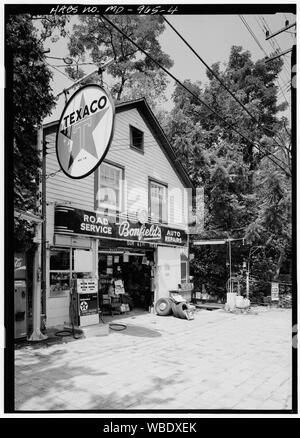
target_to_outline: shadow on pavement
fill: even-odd
[[[127,325],[126,324],[126,329],[122,330],[121,331],[117,330],[116,331],[123,335],[141,337],[145,337],[149,338],[158,337],[162,336],[160,332],[157,330],[150,329],[142,326],[132,325],[133,326]],[[111,327],[110,330],[112,330]]]

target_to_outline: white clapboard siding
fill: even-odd
[[[46,136],[47,147],[51,148],[48,152],[46,162],[46,176],[47,174],[46,194],[47,202],[70,202],[75,207],[85,209],[93,209],[94,203],[94,198],[93,194],[94,188],[94,178],[93,174],[85,178],[78,180],[67,177],[62,171],[58,172],[60,168],[56,156],[55,149],[51,149],[55,146],[55,133]]]
[[[175,190],[181,193],[184,188],[180,179],[164,152],[161,148],[137,109],[131,109],[116,114],[114,139],[105,159],[124,167],[127,192],[125,206],[129,207],[139,194],[139,199],[135,201],[133,210],[144,209],[148,212],[148,177],[153,178],[164,183],[168,184],[168,194]],[[47,203],[69,203],[76,208],[94,211],[94,173],[87,177],[79,180],[69,178],[61,171],[55,174],[59,169],[55,151],[55,132],[46,136],[50,153],[47,156],[46,164],[47,182]],[[131,149],[129,145],[130,140],[130,124],[144,132],[144,153]],[[187,211],[187,202],[183,205],[176,201],[174,203],[174,213],[169,219],[169,226],[178,225],[182,220],[182,210]],[[174,217],[174,221],[170,220]]]
[[[168,193],[175,189],[183,190],[184,186],[176,172],[144,121],[137,109],[131,109],[116,114],[114,138],[106,159],[125,168],[125,177],[127,189],[127,206],[131,195],[136,195],[140,190],[140,198],[132,210],[144,209],[148,212],[148,178],[151,177],[168,185]],[[72,207],[94,211],[95,188],[94,183],[95,175],[92,174],[86,178],[78,180],[69,178],[61,171],[56,157],[55,148],[56,127],[54,126],[50,134],[46,135],[45,139],[47,143],[48,152],[46,160],[46,166],[47,232],[46,239],[49,246],[53,246],[54,228],[54,219],[55,203],[71,203]],[[61,297],[50,297],[49,286],[47,290],[47,326],[49,327],[61,324],[69,321],[69,296]],[[144,132],[144,154],[129,148],[130,136],[130,124]],[[174,205],[174,216],[177,220],[184,208],[187,212],[187,202],[184,207],[175,200]],[[170,254],[179,252],[178,248],[169,248],[161,250]],[[179,269],[176,276],[172,275],[174,286],[181,281],[178,277]],[[49,285],[49,255],[47,261],[47,284]],[[173,224],[169,219],[169,226],[179,225],[176,219]],[[161,296],[165,296],[165,290],[161,289],[159,292]],[[171,281],[169,276],[165,281]]]
[[[148,209],[148,176],[157,180],[168,184],[168,193],[175,189],[183,191],[183,184],[163,151],[159,145],[136,108],[117,114],[117,118],[116,127],[113,144],[107,155],[107,159],[125,166],[125,176],[127,184],[128,198],[132,195],[133,200],[140,191],[143,195],[135,205],[137,209]],[[129,128],[130,124],[144,132],[144,154],[134,150],[129,147]],[[178,218],[182,212],[182,206],[175,203],[174,207],[175,217]]]

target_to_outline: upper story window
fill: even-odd
[[[156,222],[165,223],[169,222],[167,217],[168,213],[167,204],[167,185],[155,181],[150,179],[149,182],[149,210],[151,221]]]
[[[107,210],[115,212],[121,211],[122,207],[122,199],[123,175],[124,169],[118,166],[104,162],[99,166],[98,175],[98,186],[96,190],[96,209]]]
[[[130,147],[137,150],[141,152],[144,152],[144,132],[130,125]]]

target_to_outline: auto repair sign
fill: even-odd
[[[108,92],[98,85],[94,84],[89,84],[78,89],[73,95],[65,107],[60,119],[56,139],[56,152],[58,161],[61,168],[68,177],[76,179],[84,178],[90,174],[100,165],[108,151],[113,135],[115,114],[114,105]]]

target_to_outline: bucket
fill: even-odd
[[[229,292],[231,293],[227,293],[227,297],[226,306],[227,310],[231,311],[235,309],[236,305],[236,303],[237,293],[233,292]]]

